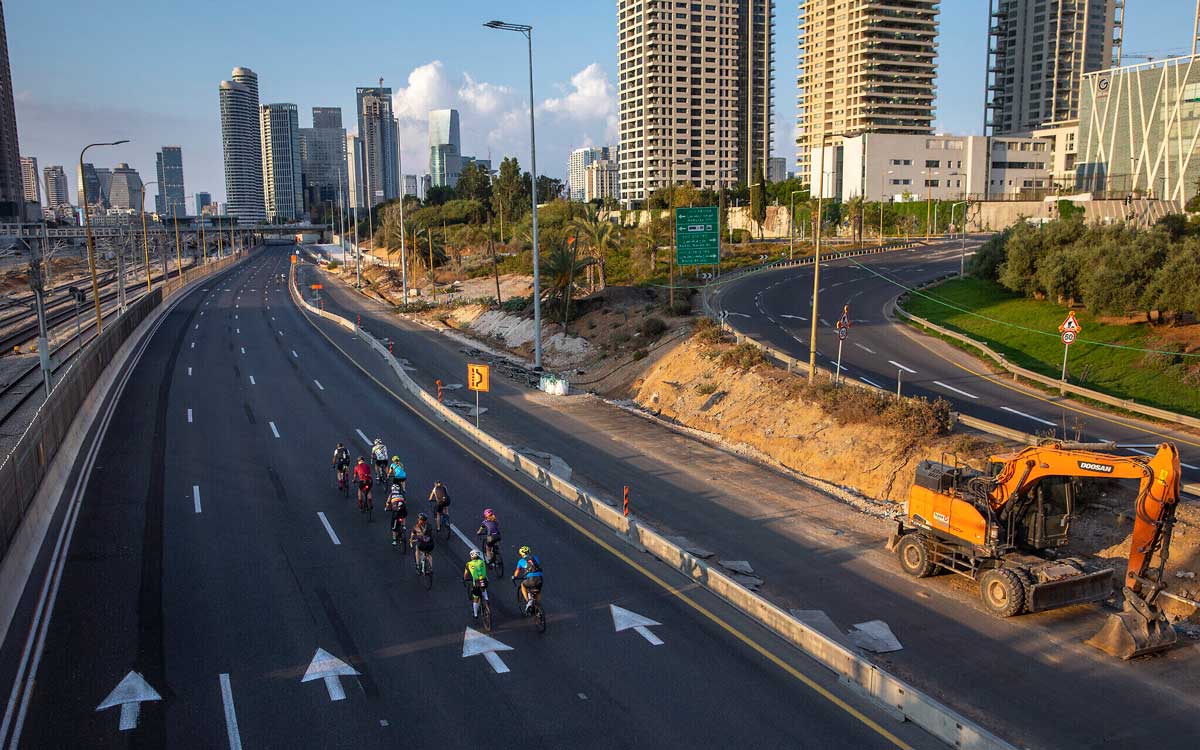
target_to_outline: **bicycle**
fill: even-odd
[[[373,512],[373,503],[369,484],[365,484],[361,481],[356,480],[359,511],[367,516],[367,522],[371,523]]]
[[[408,533],[405,520],[394,516],[392,525],[393,541],[393,545],[404,554],[409,550]]]
[[[433,577],[433,568],[430,553],[422,553],[417,568],[417,576],[424,576],[424,583],[427,591],[431,590]]]
[[[531,616],[539,633],[544,633],[546,629],[546,618],[541,602],[541,593],[540,588],[531,591],[528,610],[526,610],[527,602],[521,595],[521,579],[513,579],[518,609],[523,616]]]
[[[473,606],[478,601],[480,608],[480,616],[483,628],[485,632],[490,632],[492,628],[492,616],[489,601],[486,595],[487,585],[487,579],[483,578],[476,582],[463,581],[469,592],[469,598]]]
[[[481,545],[483,547],[485,564],[488,570],[503,572],[504,566],[499,541],[489,544],[482,535],[480,535]]]
[[[433,514],[437,524],[436,531],[445,541],[449,540],[452,533],[448,505],[439,512],[435,501],[430,499],[429,503],[433,506]]]
[[[344,497],[348,497],[349,479],[349,472],[348,467],[338,467],[336,472],[338,488]]]

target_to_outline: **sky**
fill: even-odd
[[[64,164],[74,200],[78,151],[86,143],[130,138],[130,144],[89,151],[87,160],[104,167],[127,161],[148,181],[155,179],[155,154],[163,144],[182,146],[187,192],[206,191],[222,203],[225,197],[217,87],[239,65],[258,72],[261,103],[290,102],[300,107],[300,127],[310,127],[313,106],[340,106],[347,130],[356,128],[354,87],[376,84],[380,76],[395,92],[405,173],[428,172],[427,112],[449,106],[460,110],[463,153],[479,157],[517,155],[524,169],[529,169],[528,70],[524,37],[482,27],[491,18],[533,24],[538,172],[563,178],[571,149],[617,142],[616,0],[415,2],[411,0],[360,0],[351,5],[297,3],[293,0],[212,0],[204,4],[137,0],[57,0],[52,14],[36,0],[9,0],[4,8],[21,154],[38,157],[39,167]],[[981,131],[988,0],[944,0],[941,5],[935,130],[969,135]],[[1189,51],[1194,0],[1127,0],[1124,51],[1160,57]],[[794,164],[797,4],[776,3],[774,151]]]

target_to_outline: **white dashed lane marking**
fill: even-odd
[[[916,374],[916,371],[893,360],[889,360],[889,364],[893,365],[899,369],[912,374]]]
[[[1057,426],[1055,422],[1043,419],[1011,408],[1012,407],[1002,406],[1001,409],[1016,415],[1050,426]]]

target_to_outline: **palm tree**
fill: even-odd
[[[580,258],[574,242],[568,242],[555,247],[551,251],[540,256],[540,267],[543,284],[543,296],[548,303],[556,302],[563,314],[563,325],[565,330],[568,318],[570,300],[573,295],[579,273],[597,262],[594,257]]]
[[[400,214],[398,204],[381,209],[381,238],[388,266],[392,266],[392,256],[400,244]]]
[[[605,219],[600,218],[598,211],[594,205],[588,205],[585,216],[574,219],[568,225],[577,232],[583,242],[587,246],[598,271],[601,291],[606,287],[605,263],[609,252],[616,249],[618,241],[618,229],[613,223]]]
[[[850,225],[852,235],[852,239],[861,242],[861,235],[864,204],[864,198],[860,195],[856,195],[847,200],[847,213]]]

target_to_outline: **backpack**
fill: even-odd
[[[526,564],[524,570],[524,574],[527,575],[534,573],[541,573],[540,563],[535,556],[531,556],[525,559]]]

